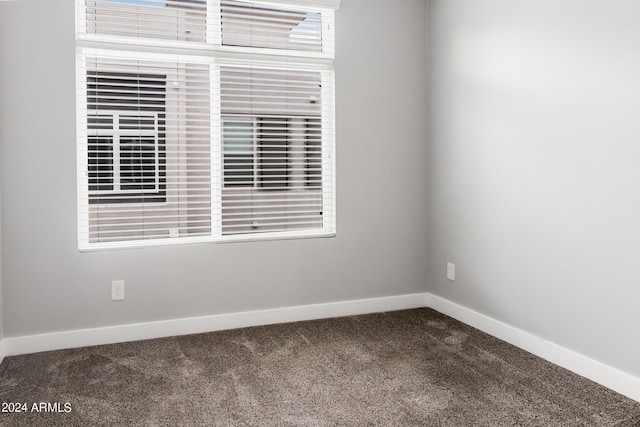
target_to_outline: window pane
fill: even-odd
[[[120,142],[120,189],[124,191],[131,190],[155,190],[157,173],[156,142],[154,138],[121,137]]]
[[[320,13],[315,13],[258,6],[236,1],[221,1],[222,32],[222,45],[236,46],[321,52],[322,48],[322,19]]]
[[[96,184],[81,190],[81,203],[86,203],[86,244],[96,244],[182,237],[211,236],[211,111],[211,64],[206,64],[155,59],[134,59],[113,52],[110,56],[98,57],[85,55],[82,72],[86,78],[87,105],[80,110],[80,124],[87,123],[85,132],[99,142],[101,138],[108,138],[108,159],[109,185],[98,188]],[[88,163],[89,157],[86,153],[84,161]],[[101,148],[94,144],[93,149]]]
[[[169,1],[153,0],[86,0],[86,33],[130,38],[170,41],[206,42],[206,0],[173,0]]]
[[[253,132],[253,123],[247,121],[243,122],[239,121],[224,121],[223,143],[225,152],[246,152],[253,153],[253,141],[254,137]]]
[[[307,167],[313,165],[314,173],[321,170],[320,155],[316,146],[317,138],[322,136],[324,123],[320,121],[322,115],[323,89],[320,72],[314,71],[271,68],[229,66],[223,65],[220,70],[221,113],[230,121],[250,121],[254,123],[255,167],[253,187],[246,180],[246,191],[224,187],[222,194],[222,234],[226,235],[291,230],[317,229],[323,227],[327,211],[324,207],[323,179],[316,180],[306,175]],[[228,175],[230,159],[228,157],[225,171]],[[309,147],[309,155],[304,151]]]

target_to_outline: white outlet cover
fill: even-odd
[[[447,279],[451,281],[455,281],[455,264],[451,263],[447,263]]]
[[[117,281],[112,281],[111,298],[112,301],[119,300],[124,300],[125,282],[124,280],[121,280]]]

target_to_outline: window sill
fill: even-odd
[[[297,231],[286,233],[279,232],[271,233],[267,232],[263,233],[245,234],[231,235],[214,238],[210,236],[188,237],[153,239],[131,242],[117,242],[86,244],[85,245],[79,244],[78,251],[82,253],[129,249],[139,249],[148,247],[167,246],[176,246],[208,243],[209,244],[268,241],[330,238],[335,237],[337,233],[328,231],[308,232]]]

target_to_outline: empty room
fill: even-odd
[[[13,426],[388,426],[640,426],[640,38],[640,2],[625,0],[0,0],[0,425]]]

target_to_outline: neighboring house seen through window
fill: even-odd
[[[288,188],[321,186],[321,148],[319,132],[320,119],[271,117],[257,117],[246,119],[232,117],[223,119],[224,175],[224,184],[225,188],[240,187],[251,187],[264,189],[288,187]],[[296,163],[292,157],[296,154],[300,155],[304,153],[305,162]],[[303,127],[298,137],[293,128],[296,124]]]

